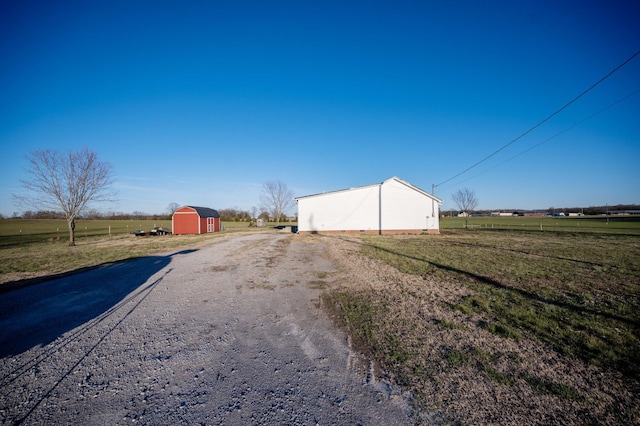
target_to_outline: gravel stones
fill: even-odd
[[[14,424],[413,424],[416,420],[407,395],[398,388],[360,371],[359,355],[350,350],[346,336],[336,329],[319,306],[322,287],[331,286],[334,266],[321,245],[292,234],[260,233],[219,238],[196,249],[120,263],[9,292],[0,297],[0,423]]]

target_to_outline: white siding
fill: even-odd
[[[382,189],[381,209],[382,213],[382,230],[399,230],[438,229],[438,205],[432,198],[401,182],[394,179],[391,179],[384,182]]]
[[[379,226],[378,202],[379,198],[379,184],[365,187],[319,195],[300,199],[298,203],[299,231],[313,232],[349,230],[377,230]]]
[[[380,231],[439,230],[439,200],[433,198],[421,190],[397,178],[392,178],[378,184],[298,198],[298,231],[303,232],[356,231]]]

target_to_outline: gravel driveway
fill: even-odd
[[[334,266],[318,239],[305,239],[294,234],[269,234],[229,235],[195,249],[119,263],[10,292],[0,295],[0,421],[4,424],[322,424],[413,424],[413,413],[402,391],[367,374],[360,357],[349,349],[345,335],[334,327],[319,306],[321,291],[331,285]]]

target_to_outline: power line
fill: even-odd
[[[600,114],[606,111],[629,98],[639,93],[640,93],[640,88],[639,88],[605,107],[597,111],[568,127],[560,131],[538,143],[515,155],[489,168],[453,185],[455,186],[472,179],[496,168],[538,147],[563,134],[588,121]],[[453,186],[449,186],[444,189],[446,189]]]
[[[461,172],[438,184],[432,186],[435,188],[454,179],[472,169],[500,152],[509,146],[525,136],[555,116],[575,102],[628,63],[640,54],[640,49],[627,59],[608,73],[593,84],[588,88],[568,102],[560,108],[533,126],[517,137],[501,147],[497,150],[475,163]]]

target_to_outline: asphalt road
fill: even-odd
[[[326,256],[321,239],[274,233],[225,237],[201,248],[108,265],[85,272],[0,294],[0,423],[5,424],[210,424],[241,425],[254,424],[339,425],[350,424],[415,424],[408,398],[399,389],[368,374],[366,362],[349,348],[346,336],[334,327],[320,306],[319,294],[332,284],[334,265]]]

